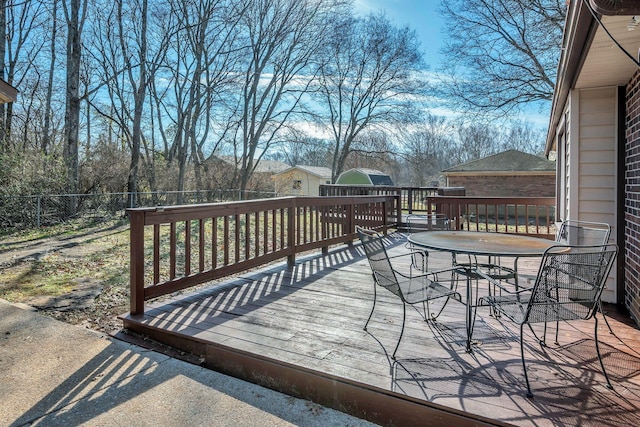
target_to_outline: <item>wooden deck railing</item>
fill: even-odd
[[[131,254],[130,258],[131,314],[139,314],[144,312],[144,301],[252,268],[286,257],[292,265],[297,253],[320,248],[325,252],[330,245],[354,241],[356,224],[385,231],[390,227],[403,228],[405,216],[400,208],[400,195],[391,193],[390,195],[325,197],[295,197],[197,205],[129,209]],[[480,198],[445,196],[426,196],[421,199],[422,209],[415,211],[444,213],[450,218],[453,229],[525,234],[553,239],[555,232],[555,198]]]
[[[365,195],[394,195],[400,198],[401,209],[410,213],[417,211],[427,211],[426,201],[428,197],[447,195],[464,196],[464,188],[412,187],[381,186],[361,185],[346,185],[324,184],[319,186],[319,192],[321,196],[342,196]]]
[[[143,314],[144,301],[252,268],[286,257],[291,265],[294,261],[296,253],[321,248],[325,252],[330,245],[354,241],[356,224],[385,231],[390,227],[396,227],[401,220],[398,196],[354,196],[350,197],[292,197],[212,204],[131,209],[127,210],[130,220],[130,310],[132,314]]]
[[[555,198],[551,197],[521,197],[430,197],[425,201],[429,212],[443,213],[450,218],[452,228],[462,230],[499,232],[517,234],[524,234],[553,239],[556,231],[555,226],[556,217],[555,210]]]
[[[445,213],[452,221],[452,225],[457,229],[525,234],[554,239],[556,229],[553,223],[557,220],[555,212],[555,198],[551,197],[466,197],[464,188],[456,187],[405,187],[354,185],[333,185],[320,185],[320,194],[333,196],[372,195],[397,195],[400,199],[401,208],[406,214],[435,213]],[[405,224],[401,221],[400,225],[401,229]]]

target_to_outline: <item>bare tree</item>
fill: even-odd
[[[475,112],[504,114],[532,103],[551,100],[555,83],[557,63],[560,51],[566,6],[566,0],[448,0],[441,2],[440,10],[446,24],[447,37],[442,52],[445,57],[442,69],[442,98],[451,101],[454,107]]]
[[[175,111],[169,114],[174,131],[168,160],[178,162],[178,190],[184,189],[186,168],[190,159],[194,168],[196,184],[200,189],[205,186],[205,176],[207,172],[206,160],[213,154],[224,139],[230,125],[229,120],[230,114],[225,102],[232,83],[236,82],[239,76],[230,70],[235,70],[240,57],[234,49],[235,41],[238,36],[238,21],[244,17],[245,10],[242,6],[235,8],[230,1],[223,0],[192,1],[179,1],[171,2],[180,31],[172,41],[170,53],[166,59],[169,63],[176,62],[166,69],[173,71],[170,78],[174,89]]]
[[[441,171],[451,165],[451,160],[447,154],[454,141],[452,136],[453,128],[446,118],[441,116],[427,115],[424,121],[409,131],[404,138],[404,157],[410,166],[409,177],[411,185],[418,186],[429,185],[433,180],[437,180]]]
[[[52,0],[51,5],[51,17],[50,48],[49,52],[50,56],[46,89],[46,95],[43,107],[44,111],[43,126],[41,146],[42,151],[46,154],[48,153],[51,137],[52,106],[54,81],[57,53],[58,10],[58,0]]]
[[[0,78],[5,79],[5,69],[6,45],[7,33],[6,29],[7,19],[7,6],[8,0],[0,0]],[[5,129],[5,106],[0,104],[0,152],[1,152],[7,149],[7,145]]]
[[[240,24],[243,32],[242,47],[246,60],[241,71],[243,81],[238,91],[236,129],[234,133],[234,145],[240,189],[245,190],[260,158],[277,143],[279,132],[286,127],[313,79],[316,68],[314,60],[330,29],[329,22],[339,12],[340,0],[242,0],[237,7],[246,7],[246,12]]]
[[[143,157],[143,150],[148,155],[155,150],[145,142],[144,130],[152,111],[148,96],[149,89],[163,60],[166,56],[168,38],[173,31],[171,24],[163,21],[169,10],[162,4],[149,8],[147,0],[123,1],[104,1],[95,11],[92,24],[97,37],[93,37],[91,52],[101,79],[94,90],[101,93],[102,102],[92,102],[93,108],[110,123],[108,127],[109,133],[114,126],[120,140],[125,141],[130,154],[130,160],[127,187],[132,196],[140,190],[140,167],[147,166],[147,179],[154,181],[152,161]]]
[[[295,165],[318,166],[327,167],[331,161],[331,145],[329,141],[297,132],[291,132],[286,135],[285,141],[277,152],[268,154],[269,159],[282,161],[290,165]]]
[[[148,83],[147,78],[147,35],[148,5],[147,0],[141,0],[139,4],[138,15],[138,19],[140,27],[138,38],[139,42],[139,49],[136,57],[138,62],[137,66],[138,70],[137,77],[133,72],[134,66],[127,60],[126,67],[133,92],[134,108],[132,125],[131,148],[131,159],[127,183],[128,181],[127,190],[131,193],[130,197],[134,198],[139,186],[138,181],[142,133],[141,129],[143,110]],[[121,43],[124,47],[125,41],[124,34],[125,30],[120,19],[120,35]],[[118,2],[118,15],[122,17],[122,2]],[[132,199],[129,205],[134,206]]]
[[[67,26],[66,67],[66,84],[65,131],[65,143],[64,156],[67,173],[67,191],[71,194],[76,194],[78,190],[78,153],[80,118],[80,106],[81,100],[79,91],[82,42],[81,37],[87,10],[87,0],[63,0],[62,5]],[[69,204],[71,215],[75,212],[74,200]]]
[[[331,135],[333,146],[332,177],[333,183],[343,170],[355,140],[364,129],[406,121],[410,121],[411,113],[416,111],[416,96],[424,90],[425,84],[417,76],[423,65],[415,33],[408,28],[396,28],[384,15],[379,14],[361,18],[346,18],[333,29],[333,36],[327,44],[318,84],[318,101],[321,109],[320,120]]]
[[[514,122],[510,128],[505,131],[504,145],[503,150],[514,149],[532,154],[541,155],[544,153],[546,133],[543,129],[535,129],[531,122]]]
[[[455,144],[449,146],[448,154],[454,165],[468,162],[492,155],[498,153],[504,145],[504,135],[497,127],[482,123],[473,123],[469,124],[460,122],[455,125]]]
[[[38,55],[42,52],[45,38],[43,32],[48,16],[44,2],[35,2],[11,0],[1,0],[0,5],[0,26],[3,30],[0,39],[0,65],[2,72],[0,77],[13,86],[20,87],[22,92],[37,91],[40,82],[39,71],[34,64]],[[0,139],[9,145],[14,116],[14,103],[0,105]]]

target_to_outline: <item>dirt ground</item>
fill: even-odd
[[[46,238],[30,238],[19,235],[4,237],[0,237],[0,292],[11,286],[20,286],[19,282],[8,283],[8,277],[16,277],[16,273],[26,275],[41,267],[43,260],[54,259],[58,269],[69,265],[68,275],[71,291],[59,294],[49,295],[45,292],[19,299],[6,298],[14,302],[26,304],[35,308],[41,312],[63,321],[107,333],[113,333],[123,327],[117,316],[127,312],[129,307],[129,297],[128,280],[106,283],[98,270],[112,259],[100,262],[100,258],[116,257],[125,275],[128,270],[128,250],[124,258],[121,251],[128,249],[128,223],[104,223],[72,231],[65,230]],[[96,267],[83,268],[81,272],[75,273],[72,268],[80,262],[85,263],[89,258]]]

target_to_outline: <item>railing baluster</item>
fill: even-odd
[[[238,263],[240,259],[240,236],[241,232],[240,215],[236,214],[234,217],[234,239],[235,245],[234,250],[234,263]]]
[[[216,268],[218,264],[217,262],[218,256],[218,218],[214,216],[212,219],[212,237],[211,241],[212,251],[212,269]]]
[[[284,208],[280,208],[280,217],[279,226],[280,232],[279,249],[281,249],[285,248],[285,210]]]
[[[184,275],[189,276],[191,273],[191,220],[186,220],[185,223],[185,235],[184,252],[185,250],[184,259]]]
[[[230,231],[229,216],[225,215],[224,219],[223,230],[223,244],[224,252],[223,261],[225,266],[229,264],[229,256],[231,244],[230,237]]]
[[[251,216],[249,213],[245,213],[244,218],[244,224],[243,228],[245,236],[244,243],[244,260],[250,259],[250,251],[251,243],[250,245],[251,229]]]
[[[160,283],[160,258],[161,260],[160,253],[160,224],[154,224],[153,253],[153,285]]]
[[[269,224],[268,220],[269,220],[268,210],[264,210],[263,213],[263,228],[262,232],[263,246],[263,252],[264,254],[268,253],[269,234],[268,232],[269,228]]]
[[[171,221],[170,226],[170,243],[169,241],[170,249],[170,265],[169,269],[170,271],[169,276],[170,280],[175,279],[176,275],[176,223]]]
[[[200,218],[199,223],[198,239],[199,255],[199,265],[198,272],[203,272],[205,268],[205,220]]]

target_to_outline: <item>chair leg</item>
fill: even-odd
[[[603,310],[602,303],[599,299],[598,304],[598,310],[602,315],[609,330],[609,333],[614,334],[615,336],[615,334],[612,329]]]
[[[398,349],[404,332],[406,317],[406,305],[403,301],[403,315],[401,333],[393,353],[392,355],[392,359],[395,360],[396,358],[396,353]]]
[[[543,334],[541,339],[530,324],[527,324],[532,334],[541,346],[546,347],[546,321],[545,324]]]
[[[377,295],[377,286],[375,282],[374,283],[374,296],[372,308],[368,318],[365,324],[363,329],[366,331],[367,331],[367,327],[370,320],[374,311],[376,303]]]
[[[600,351],[599,344],[597,329],[598,325],[598,320],[596,315],[594,313],[595,327],[595,337],[596,349],[600,365],[606,380],[607,384],[607,388],[612,389],[613,389],[613,387],[610,381],[603,362]]]
[[[520,341],[521,357],[524,374],[527,387],[527,397],[529,398],[533,398],[533,394],[530,387],[526,366],[524,354],[523,333],[524,323],[520,325]]]
[[[430,320],[435,321],[436,321],[439,316],[443,311],[447,304],[449,300],[449,296],[448,298],[447,296],[445,301],[438,311],[438,314],[430,313]],[[427,306],[429,304],[427,300]]]
[[[426,301],[427,311],[429,318],[425,318],[425,320],[429,320],[436,321],[440,314],[441,314],[448,303],[450,298],[451,297],[447,296],[445,301],[442,305],[438,311],[438,313],[434,315],[434,314],[430,312],[429,307],[429,300]],[[457,292],[457,286],[458,280],[457,273],[451,272],[451,279],[450,289]],[[436,276],[436,280],[438,280],[437,275]]]

